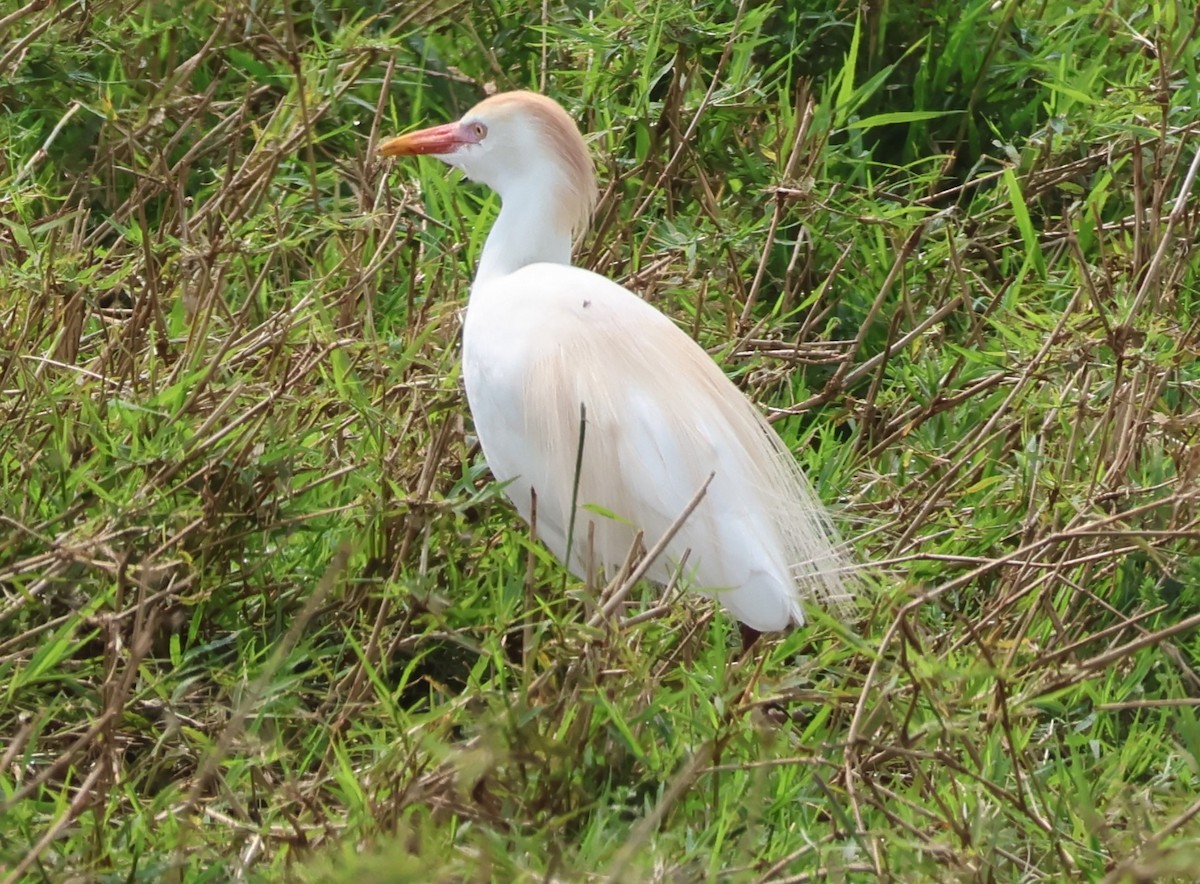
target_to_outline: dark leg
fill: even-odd
[[[740,631],[742,642],[742,657],[747,656],[751,649],[762,633],[744,623],[739,622]]]

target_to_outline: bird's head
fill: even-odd
[[[526,90],[496,94],[479,102],[458,121],[411,132],[385,141],[377,149],[382,156],[431,155],[463,171],[470,178],[492,187],[504,201],[526,195],[545,199],[553,205],[559,221],[577,232],[586,227],[597,196],[593,163],[576,124],[556,101]]]

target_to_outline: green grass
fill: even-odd
[[[677,881],[1191,879],[1200,860],[1200,263],[1199,259],[1200,28],[1188,3],[965,2],[854,4],[545,4],[12,3],[0,8],[0,858],[0,880]],[[496,200],[431,161],[384,165],[372,153],[379,137],[460,114],[491,87],[543,87],[581,120],[599,167],[603,197],[579,260],[668,311],[772,416],[871,571],[853,618],[841,625],[824,617],[737,663],[737,629],[706,600],[637,586],[613,623],[587,625],[606,589],[576,585],[528,535],[483,465],[457,381],[458,317]]]

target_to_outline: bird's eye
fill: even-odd
[[[481,122],[474,122],[471,127],[473,133],[477,139],[481,140],[487,135],[487,127]]]

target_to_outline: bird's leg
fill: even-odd
[[[768,700],[761,705],[761,713],[776,726],[780,725],[789,720],[790,716],[785,707],[779,702],[772,700]],[[739,623],[743,646],[738,662],[743,663],[749,660],[752,649],[762,633],[744,623]],[[751,680],[742,696],[743,703],[752,695],[752,690],[762,671],[765,658],[760,656],[756,662]]]
[[[744,623],[739,622],[740,631],[742,642],[742,651],[741,656],[746,658],[755,643],[762,634],[760,631],[753,628]]]

